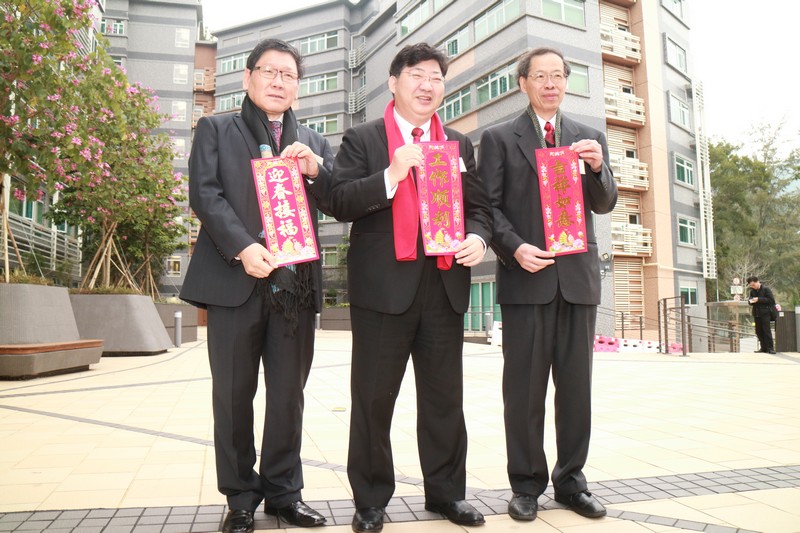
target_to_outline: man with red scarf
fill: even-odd
[[[436,111],[443,99],[447,61],[442,52],[423,42],[403,48],[390,64],[388,86],[395,98],[387,105],[383,118],[351,128],[345,134],[335,160],[330,201],[331,211],[338,220],[352,221],[348,259],[348,286],[353,334],[351,389],[352,401],[348,469],[356,510],[352,525],[355,532],[374,532],[382,530],[385,510],[395,488],[390,436],[393,409],[410,355],[414,363],[417,397],[417,434],[427,510],[440,513],[453,522],[464,525],[483,525],[484,516],[465,500],[467,436],[462,407],[463,385],[462,372],[463,316],[469,304],[470,268],[481,261],[491,237],[492,219],[486,191],[476,172],[473,145],[464,135],[442,126]],[[458,140],[462,175],[466,237],[452,257],[425,257],[422,244],[415,185],[416,168],[423,164],[423,154],[416,142]]]

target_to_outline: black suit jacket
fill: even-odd
[[[383,172],[389,165],[388,143],[383,118],[350,128],[345,134],[335,160],[329,207],[336,218],[343,221],[352,221],[348,259],[348,291],[351,304],[374,311],[391,314],[401,314],[409,308],[415,296],[422,274],[425,257],[420,236],[416,261],[397,261],[395,257],[391,200],[387,198]],[[460,141],[460,153],[467,170],[462,175],[466,233],[475,233],[489,243],[491,236],[491,214],[485,188],[475,171],[474,148],[466,137],[452,129],[445,128],[447,139]],[[454,263],[450,270],[440,272],[451,305],[456,312],[463,313],[467,310],[469,301],[470,269]]]
[[[546,250],[544,223],[542,217],[535,149],[540,147],[534,124],[524,111],[519,117],[485,130],[481,139],[478,173],[486,182],[495,222],[492,246],[499,259],[497,270],[497,299],[499,304],[544,304],[553,300],[559,286],[564,299],[571,303],[599,305],[600,301],[600,272],[597,244],[592,217],[586,217],[588,252],[557,257],[554,264],[532,274],[520,267],[513,254],[522,243],[529,243]],[[606,214],[614,208],[617,198],[617,187],[610,167],[608,150],[604,134],[562,115],[561,145],[566,146],[583,139],[595,139],[601,144],[605,161],[599,174],[594,172],[585,164],[586,173],[582,178],[584,205],[596,214]]]
[[[246,274],[240,261],[233,259],[247,246],[260,241],[259,236],[263,229],[250,160],[261,157],[257,142],[239,113],[200,118],[198,123],[189,160],[189,192],[190,204],[202,225],[181,292],[182,299],[199,306],[213,305],[231,307],[242,305],[250,296],[256,284],[256,278]],[[311,148],[313,152],[325,159],[314,182],[304,181],[315,234],[318,236],[317,209],[326,210],[333,158],[332,150],[326,139],[316,132],[304,126],[298,126],[298,140]],[[312,266],[316,297],[316,310],[320,310],[322,297],[320,261],[313,261]]]

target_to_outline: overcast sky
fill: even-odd
[[[760,3],[749,0],[688,0],[689,20],[691,30],[690,65],[693,77],[703,82],[705,97],[705,131],[715,140],[724,139],[736,143],[746,143],[753,127],[762,124],[776,125],[785,119],[784,136],[789,147],[800,147],[800,105],[797,98],[800,93],[800,70],[795,52],[799,47],[797,22],[800,18],[800,0],[770,0]],[[284,2],[273,0],[202,0],[206,25],[212,30],[219,29],[316,4],[324,0],[291,0]]]

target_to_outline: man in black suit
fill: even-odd
[[[609,213],[616,204],[617,190],[609,164],[605,135],[564,115],[559,108],[563,99],[570,70],[559,50],[540,48],[524,53],[517,66],[519,88],[528,96],[530,104],[520,116],[486,130],[481,137],[479,175],[486,181],[494,217],[494,234],[491,245],[498,255],[497,280],[498,296],[502,311],[504,367],[503,388],[509,480],[514,494],[507,510],[514,519],[535,520],[538,498],[548,485],[549,473],[543,446],[546,392],[551,369],[555,388],[557,461],[552,473],[556,501],[563,503],[585,517],[605,516],[605,508],[589,493],[582,469],[587,459],[591,426],[591,374],[596,307],[600,302],[600,267],[592,217],[585,216],[587,252],[555,257],[546,247],[535,150],[549,146],[569,146],[582,160],[583,207],[599,214]]]
[[[229,512],[224,523],[224,533],[253,532],[253,513],[264,499],[266,513],[277,515],[291,524],[307,527],[324,524],[325,518],[301,501],[303,479],[300,455],[305,386],[313,358],[315,312],[321,308],[321,269],[319,261],[277,268],[274,257],[265,247],[262,223],[250,161],[261,156],[260,145],[270,146],[272,154],[298,158],[316,235],[316,208],[326,209],[333,157],[329,143],[322,136],[297,122],[290,106],[297,96],[303,61],[297,50],[282,41],[270,39],[259,42],[248,58],[242,84],[247,92],[240,113],[203,117],[198,123],[190,158],[190,204],[202,225],[181,293],[182,299],[208,309],[208,347],[213,386],[214,435],[218,488],[227,498]],[[256,455],[253,431],[253,400],[257,390],[260,361],[264,366],[266,408],[259,471],[254,470]]]
[[[775,305],[775,299],[771,289],[762,283],[757,276],[749,276],[746,281],[750,290],[748,301],[753,315],[755,326],[755,331],[760,344],[759,350],[756,350],[757,353],[764,353],[775,354],[774,343],[771,328],[771,321],[772,309]]]
[[[476,177],[473,146],[464,135],[442,126],[435,109],[442,103],[447,62],[442,52],[424,43],[403,47],[390,64],[388,86],[394,96],[382,118],[351,128],[345,134],[335,160],[330,208],[337,219],[352,221],[348,259],[348,285],[353,333],[352,373],[351,380],[352,405],[348,467],[348,474],[357,510],[352,525],[355,532],[374,532],[383,529],[384,510],[395,489],[390,437],[391,417],[410,353],[414,365],[418,414],[417,434],[427,510],[441,513],[456,524],[477,525],[484,523],[483,515],[465,500],[467,438],[462,406],[463,386],[462,374],[463,314],[469,305],[470,267],[481,262],[491,235],[491,215],[483,183]],[[424,160],[416,140],[458,140],[462,175],[466,238],[458,247],[455,260],[424,256],[417,211],[409,215],[402,207],[415,191],[415,170]]]

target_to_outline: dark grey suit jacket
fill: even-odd
[[[384,171],[389,165],[388,145],[383,118],[350,128],[345,134],[335,160],[329,207],[336,218],[343,221],[352,221],[348,259],[348,289],[350,302],[356,306],[388,314],[401,314],[409,308],[415,296],[422,275],[425,258],[421,238],[418,239],[417,261],[396,261],[393,235],[392,200],[386,197]],[[462,177],[466,233],[475,233],[489,243],[491,236],[491,214],[485,188],[475,171],[474,149],[468,138],[452,129],[445,128],[447,139],[459,141],[461,155],[467,171],[462,173]],[[469,303],[470,269],[454,263],[450,270],[440,271],[451,306],[457,313],[465,313]]]
[[[570,303],[599,305],[600,301],[600,274],[597,244],[592,217],[586,217],[588,252],[557,257],[554,264],[532,274],[520,267],[513,254],[525,242],[545,250],[545,231],[542,217],[535,149],[540,147],[537,135],[530,117],[524,111],[519,117],[486,130],[481,138],[478,172],[487,185],[494,218],[494,232],[492,247],[499,257],[497,272],[497,301],[501,304],[544,304],[553,300],[558,286],[564,298]],[[608,150],[604,134],[562,115],[561,145],[567,146],[581,139],[595,139],[601,144],[605,160],[601,173],[595,173],[586,165],[586,174],[582,177],[584,204],[596,214],[606,214],[614,208],[617,198],[617,187],[610,167]]]
[[[251,159],[260,158],[257,142],[238,113],[200,118],[198,123],[189,162],[189,191],[190,205],[202,225],[180,295],[182,299],[199,306],[213,305],[231,307],[242,305],[249,298],[256,284],[256,278],[246,274],[240,261],[234,259],[244,248],[259,241],[263,226],[252,173]],[[330,185],[333,156],[329,143],[318,133],[304,126],[298,126],[298,140],[311,148],[313,152],[325,159],[317,177],[311,184],[304,180],[315,233],[318,236],[317,209],[327,210],[327,196]],[[321,309],[321,268],[319,260],[312,263],[316,295],[316,310]]]

